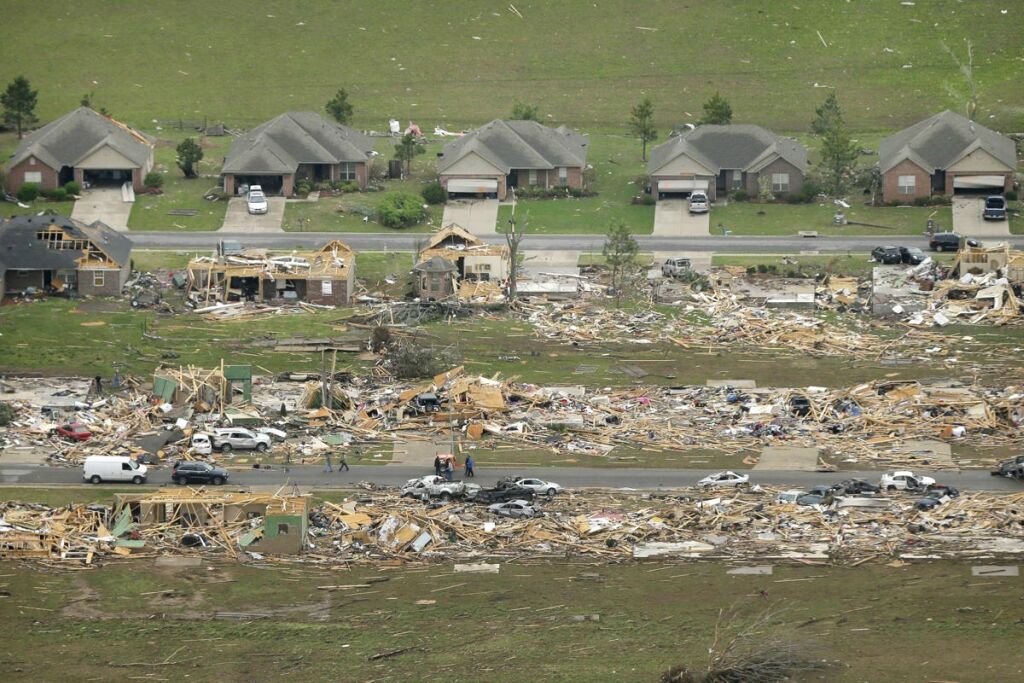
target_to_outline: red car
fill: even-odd
[[[92,434],[84,424],[75,422],[77,423],[68,423],[60,426],[53,430],[54,434],[66,439],[83,442],[91,438]]]

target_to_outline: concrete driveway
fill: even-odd
[[[268,197],[268,214],[254,215],[248,213],[246,199],[242,197],[234,197],[229,200],[227,209],[221,230],[227,232],[264,233],[282,232],[282,225],[286,201],[285,197]]]
[[[76,201],[72,210],[71,218],[87,224],[90,224],[98,220],[118,231],[128,231],[128,221],[133,203],[123,201],[121,188],[103,188],[93,188],[83,191],[81,198]]]
[[[453,224],[458,225],[472,234],[482,236],[495,235],[499,203],[498,199],[488,199],[466,200],[458,199],[447,202],[444,208],[442,226],[447,227]]]
[[[984,204],[984,197],[978,196],[954,196],[952,202],[952,218],[954,231],[968,237],[1009,237],[1009,220],[999,221],[983,221],[982,215]]]
[[[688,210],[689,201],[682,199],[663,199],[658,201],[655,207],[655,212],[653,236],[700,237],[709,235],[710,213],[698,214],[691,214]]]

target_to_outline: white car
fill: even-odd
[[[247,429],[235,427],[231,428],[217,428],[210,435],[213,448],[227,454],[233,450],[255,450],[261,453],[271,449],[271,440],[268,435],[255,433]]]
[[[896,472],[883,474],[880,481],[880,487],[884,490],[901,490],[920,491],[925,490],[937,483],[935,479],[930,477],[916,475],[910,471],[894,471]]]
[[[806,493],[805,491],[793,489],[781,492],[776,496],[776,501],[780,503],[796,503],[798,499]]]
[[[247,209],[250,214],[266,214],[268,211],[268,201],[260,186],[256,185],[250,187],[247,196]]]
[[[532,478],[521,478],[514,481],[514,485],[530,489],[537,495],[546,494],[544,495],[553,496],[563,490],[562,486],[556,483]]]
[[[539,513],[536,508],[528,502],[524,500],[515,500],[509,502],[493,504],[488,507],[488,511],[497,515],[517,518],[534,517]]]
[[[707,213],[709,210],[709,201],[707,195],[703,192],[694,192],[690,195],[689,202],[689,213]]]
[[[732,486],[741,486],[749,484],[749,475],[741,475],[731,471],[724,471],[707,476],[698,482],[698,486],[705,487]]]
[[[293,256],[276,256],[269,259],[272,264],[289,269],[296,268],[310,268],[310,262],[305,258]]]

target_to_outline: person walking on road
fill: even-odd
[[[435,476],[441,476],[442,470],[442,466],[441,461],[439,455],[435,457],[434,464]]]
[[[327,452],[325,456],[325,463],[323,471],[325,473],[329,473],[333,471],[331,460],[330,452]]]
[[[445,480],[450,482],[453,481],[454,468],[452,460],[448,460],[446,465],[444,474]]]
[[[465,463],[465,476],[468,478],[474,478],[475,474],[474,469],[475,463],[471,455],[467,455]]]
[[[351,470],[347,461],[347,454],[342,450],[340,457],[339,465],[338,470],[339,474],[342,470],[346,471]]]

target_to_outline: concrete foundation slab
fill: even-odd
[[[807,448],[795,447],[766,447],[762,451],[758,464],[753,467],[757,470],[817,471],[818,465],[819,449],[814,447]]]

